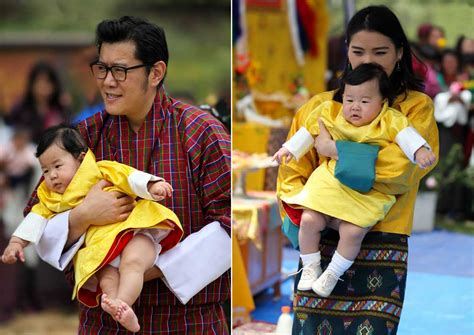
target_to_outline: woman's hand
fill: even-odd
[[[104,179],[94,185],[84,199],[83,202],[72,210],[69,217],[69,233],[67,246],[74,242],[87,230],[90,225],[104,225],[112,223],[119,222],[126,220],[135,206],[135,201],[131,197],[119,192],[108,192],[103,190],[105,187],[113,185]]]
[[[314,146],[318,153],[320,155],[334,159],[338,161],[338,154],[336,144],[327,130],[322,120],[318,118],[318,123],[320,131],[320,134],[316,137]]]

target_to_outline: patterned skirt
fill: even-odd
[[[295,314],[292,335],[307,335],[311,334],[324,335],[338,335],[342,334],[371,335],[396,334],[403,304],[407,274],[408,243],[406,235],[373,232],[367,234],[363,242],[360,252],[351,268],[343,275],[330,296],[326,298],[321,298],[312,291],[297,291],[296,287],[301,273],[297,276],[295,284],[295,294],[293,305]],[[322,258],[321,264],[324,271],[336,249],[339,237],[338,232],[327,228],[322,235],[320,249]]]

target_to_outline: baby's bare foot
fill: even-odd
[[[139,325],[137,317],[132,308],[127,304],[119,299],[117,299],[118,307],[117,312],[115,316],[117,321],[124,327],[130,331],[134,332],[138,332],[140,329],[140,325]]]
[[[115,315],[117,314],[118,307],[119,307],[118,303],[114,300],[113,299],[109,299],[107,295],[106,294],[102,294],[101,299],[101,306],[104,311],[111,315],[114,319],[115,320],[117,320]]]

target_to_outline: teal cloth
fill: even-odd
[[[367,192],[372,188],[375,178],[375,163],[377,159],[379,148],[379,146],[347,141],[337,140],[336,145],[339,159],[336,164],[335,173],[335,177],[343,184],[359,192]]]
[[[281,228],[284,234],[289,240],[292,244],[295,249],[299,249],[299,243],[298,238],[299,226],[296,225],[292,223],[288,216],[285,216],[285,217],[282,224],[282,228]]]

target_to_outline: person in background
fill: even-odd
[[[21,126],[30,129],[33,142],[38,143],[42,132],[47,128],[67,121],[69,114],[69,95],[63,91],[58,75],[53,67],[47,62],[41,61],[32,66],[27,79],[27,86],[23,97],[6,116],[5,120],[7,124],[16,127]]]
[[[420,179],[433,168],[421,169],[403,158],[403,153],[396,144],[391,144],[380,151],[376,163],[374,189],[396,196],[396,201],[386,216],[367,233],[362,243],[360,252],[351,266],[337,283],[331,295],[325,299],[313,293],[295,290],[294,300],[295,312],[293,333],[313,333],[317,331],[338,334],[356,334],[363,328],[371,328],[374,334],[396,334],[404,300],[407,276],[408,238],[412,230],[414,205]],[[390,106],[405,115],[413,126],[426,139],[436,156],[438,152],[438,131],[433,115],[433,102],[423,91],[422,80],[416,77],[413,70],[410,45],[397,17],[390,9],[384,6],[369,6],[358,11],[351,19],[346,30],[347,62],[343,72],[348,72],[364,63],[377,63],[384,68],[394,88],[396,97]],[[337,150],[334,140],[322,129],[316,140],[315,148],[295,162],[280,166],[277,184],[277,194],[279,198],[295,194],[301,190],[311,174],[320,163],[318,154],[329,156],[324,147],[336,152],[340,160],[350,153]],[[317,94],[296,112],[289,134],[289,138],[301,128],[309,113],[324,102],[331,100],[342,101],[342,92],[338,90]],[[321,241],[321,266],[326,267],[339,240],[337,232],[329,229],[322,232]],[[301,211],[292,211],[281,201],[282,216],[285,224],[293,225],[301,219]],[[389,173],[380,173],[380,167],[391,167]],[[380,258],[381,250],[387,257]],[[300,281],[297,275],[295,285]]]
[[[0,205],[0,212],[4,227],[4,234],[8,237],[15,229],[22,217],[22,209],[27,201],[32,190],[36,182],[40,175],[40,168],[35,158],[35,145],[31,141],[31,131],[23,126],[11,127],[10,139],[4,143],[0,145],[0,175],[3,175],[3,185],[0,185],[0,189],[3,206]],[[38,257],[32,248],[27,248],[25,251],[28,256],[28,261],[20,267],[13,271],[15,278],[13,283],[16,286],[15,309],[25,311],[42,309],[43,305],[40,292],[38,269],[39,261]],[[5,127],[1,131],[6,131]]]
[[[90,66],[105,105],[104,110],[80,122],[77,127],[98,160],[114,160],[151,174],[163,177],[174,189],[172,197],[164,199],[163,204],[177,215],[183,227],[184,233],[182,242],[159,258],[154,267],[145,274],[145,284],[137,301],[132,307],[141,326],[140,334],[229,334],[222,305],[230,296],[230,157],[230,136],[221,123],[208,113],[174,99],[168,95],[163,84],[168,67],[168,47],[163,29],[141,18],[125,16],[118,19],[101,21],[96,30],[98,60]],[[125,220],[133,209],[133,199],[117,192],[106,192],[102,190],[108,183],[100,180],[78,206],[49,220],[37,249],[43,259],[58,269],[65,269],[68,277],[72,277],[73,269],[69,264],[72,257],[82,245],[85,231],[92,225],[102,225]],[[81,306],[78,334],[126,334],[111,316],[100,309]],[[26,212],[38,201],[33,195]]]
[[[435,25],[432,25],[430,30],[428,34],[427,43],[439,51],[442,51],[446,46],[446,42],[444,30],[440,27]]]

